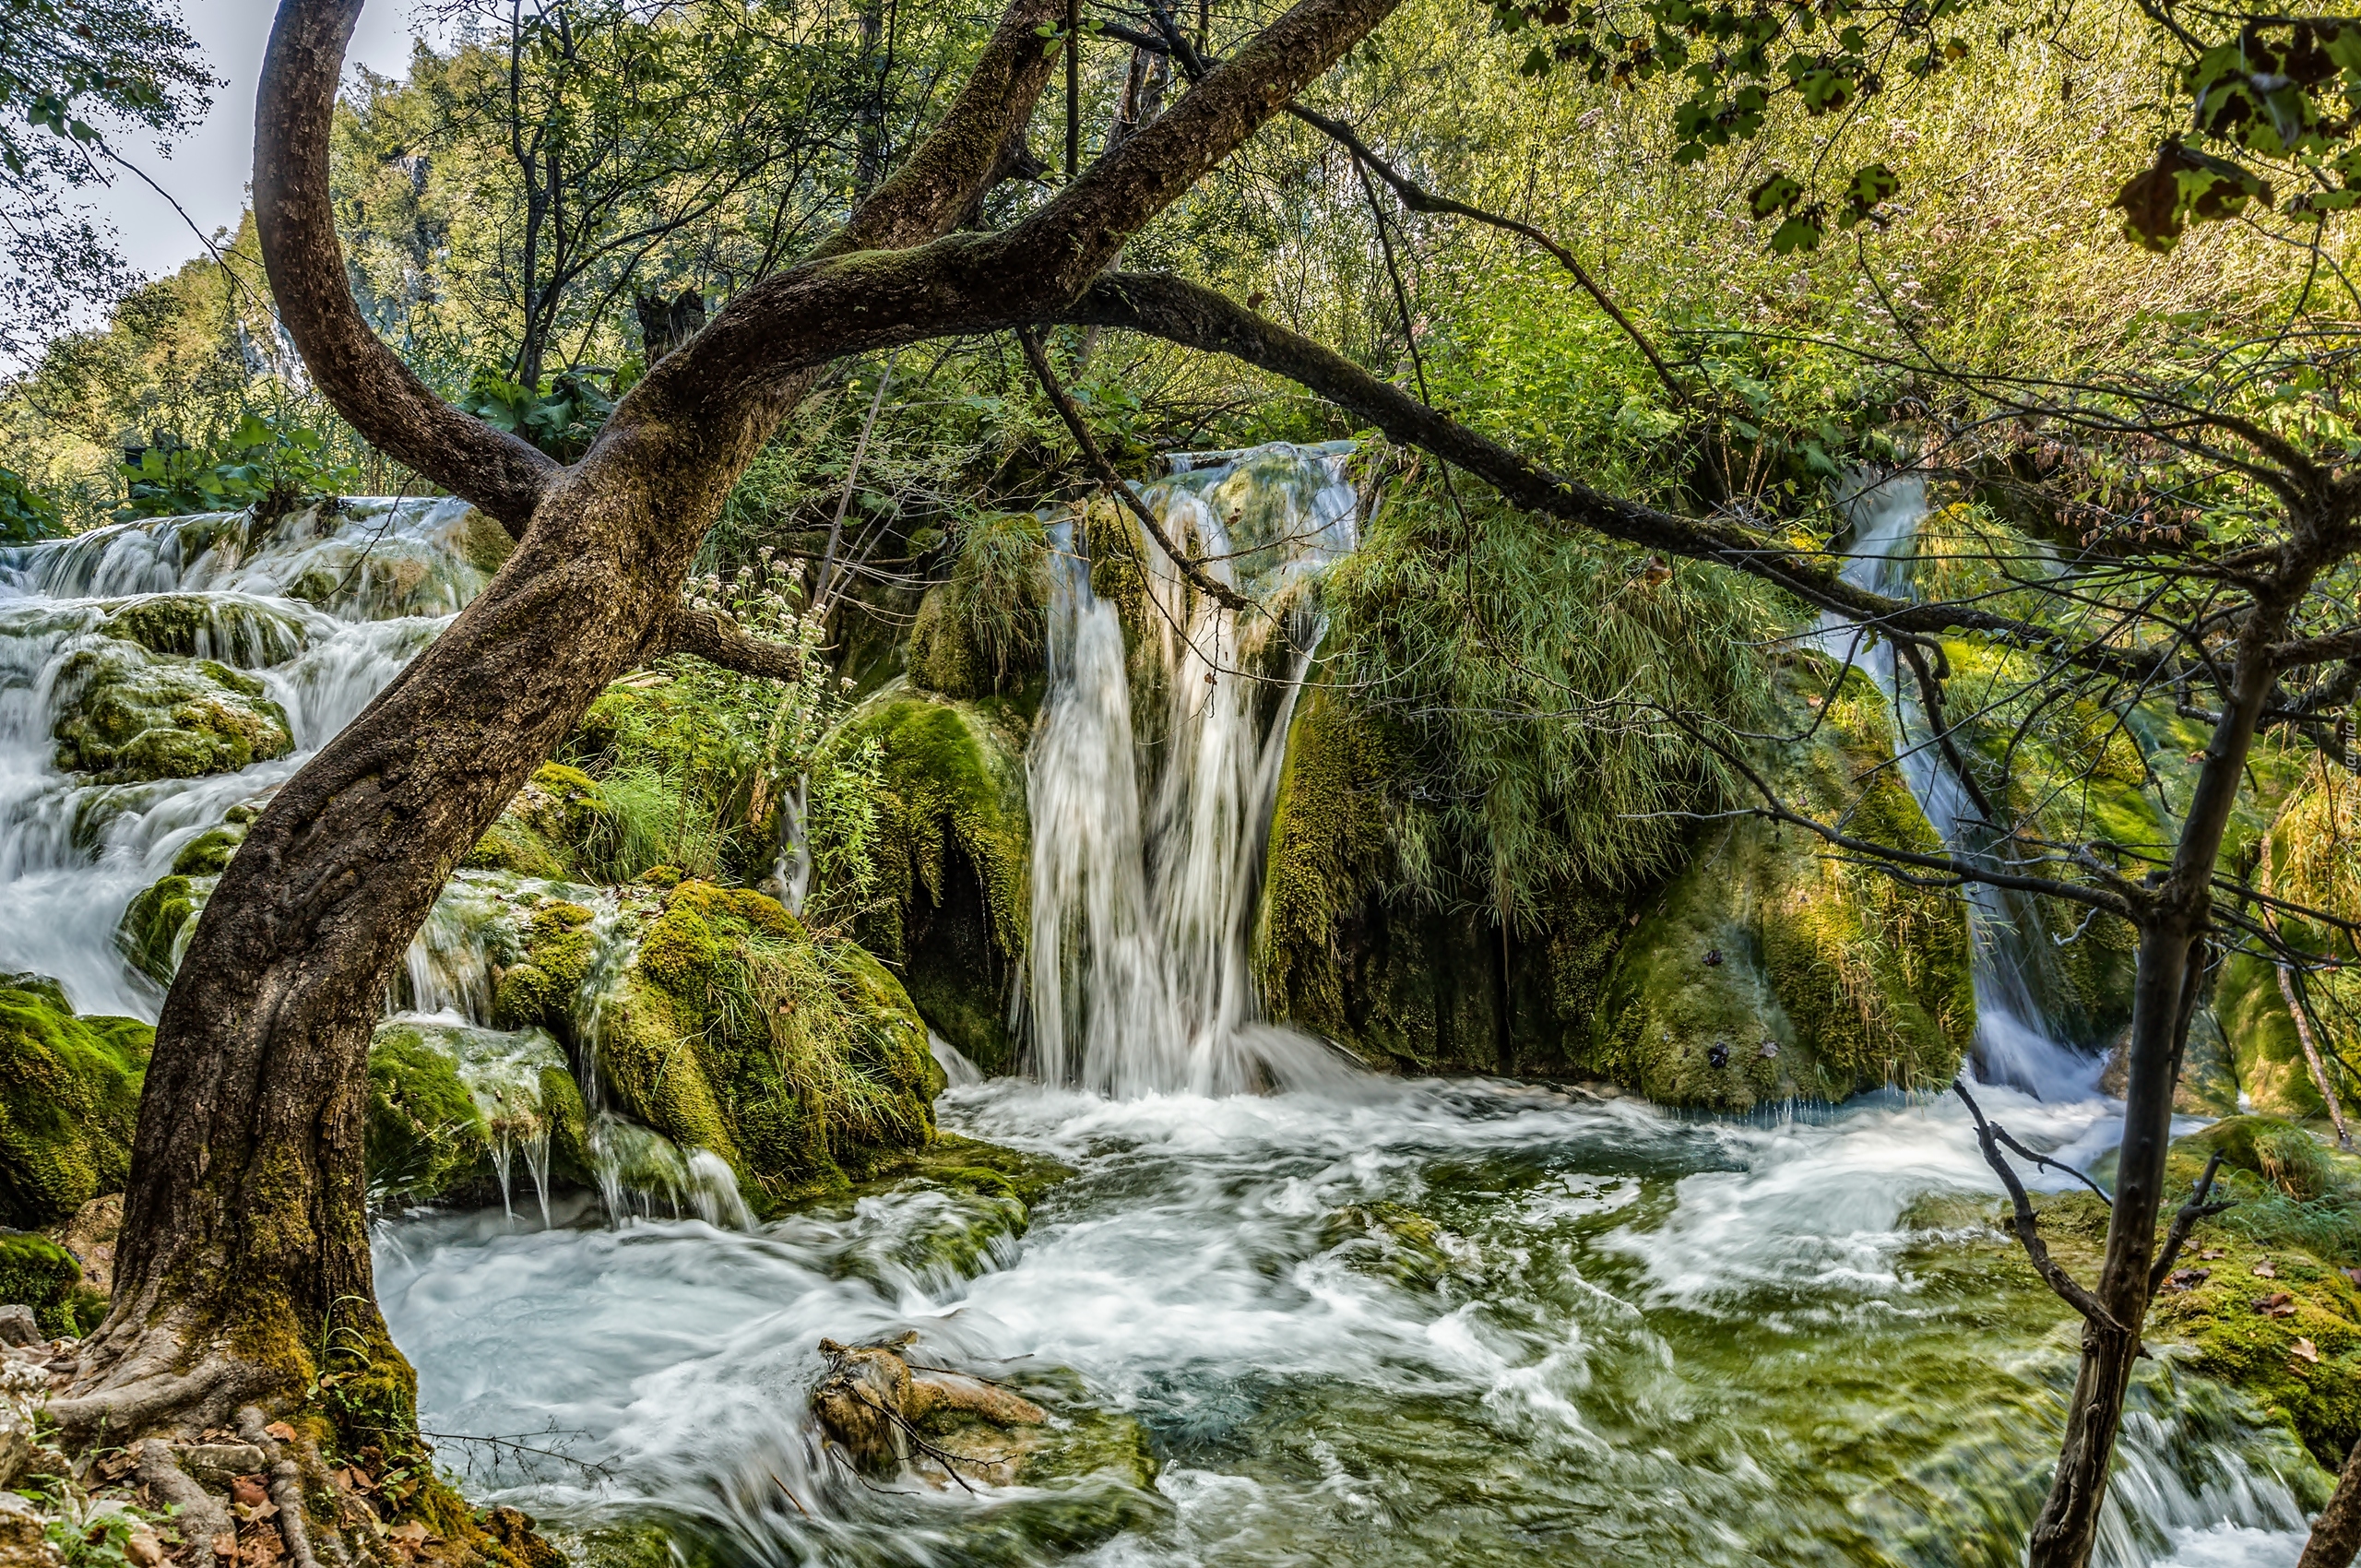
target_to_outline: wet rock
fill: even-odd
[[[554,880],[573,877],[599,881],[602,841],[614,834],[618,816],[595,780],[576,768],[546,762],[517,793],[461,863],[464,868],[499,871]]]
[[[116,642],[71,653],[59,668],[54,698],[60,715],[52,728],[59,766],[109,782],[192,778],[233,771],[286,754],[294,745],[287,717],[260,681],[215,661],[150,654],[135,643]]]
[[[373,1039],[368,1065],[370,1097],[364,1145],[374,1203],[386,1206],[433,1204],[468,1196],[495,1199],[501,1158],[508,1158],[511,1185],[531,1180],[530,1161],[571,1181],[587,1181],[589,1161],[587,1114],[563,1047],[544,1029],[494,1030],[443,1020],[403,1016],[380,1025]]]
[[[0,974],[0,1224],[31,1228],[63,1223],[94,1197],[124,1187],[142,1079],[153,1036],[153,1028],[129,1019],[75,1015],[58,985],[39,976]],[[0,1301],[27,1300],[0,1291]]]
[[[1381,1201],[1370,1204],[1350,1206],[1330,1212],[1322,1224],[1321,1243],[1323,1249],[1339,1250],[1345,1259],[1364,1271],[1387,1276],[1406,1285],[1432,1290],[1452,1276],[1458,1263],[1453,1251],[1465,1252],[1466,1243],[1436,1225],[1432,1220],[1395,1202]]]
[[[215,659],[243,669],[266,668],[288,661],[304,649],[308,639],[303,622],[267,601],[240,595],[178,593],[154,595],[130,600],[113,609],[100,628],[105,635],[137,644],[150,653]]]
[[[842,1446],[855,1464],[871,1474],[893,1474],[908,1464],[945,1482],[955,1474],[966,1481],[1004,1485],[1052,1476],[1087,1474],[1104,1467],[1095,1445],[1073,1440],[1078,1423],[1066,1420],[1054,1433],[1051,1413],[1021,1393],[988,1380],[947,1370],[912,1367],[905,1353],[915,1335],[884,1344],[855,1348],[823,1339],[820,1348],[830,1367],[811,1398],[813,1408],[828,1436]],[[1130,1458],[1140,1461],[1134,1428]]]

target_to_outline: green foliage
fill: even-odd
[[[123,466],[128,497],[115,511],[117,520],[253,507],[264,517],[276,517],[315,499],[338,496],[353,486],[358,470],[337,458],[320,432],[280,417],[248,411],[213,446],[201,450],[189,446],[172,432],[160,431]]]
[[[927,591],[910,633],[908,662],[914,683],[951,696],[971,698],[996,695],[1042,670],[1050,589],[1049,546],[1042,522],[1030,513],[1004,513],[977,517],[959,528],[954,565],[947,580]]]
[[[31,975],[0,976],[0,1223],[32,1228],[63,1223],[93,1197],[121,1190],[128,1169],[139,1090],[154,1030],[130,1019],[75,1016],[56,984]]]
[[[132,280],[122,260],[69,192],[112,183],[108,131],[136,129],[167,136],[201,119],[214,81],[196,42],[168,7],[138,0],[15,0],[0,36],[0,201],[10,216],[0,231],[0,356],[22,360],[77,303],[116,292]]]
[[[27,544],[63,531],[62,512],[56,503],[32,488],[23,476],[6,467],[0,467],[0,545]]]
[[[1431,902],[1476,901],[1527,927],[1555,885],[1631,886],[1662,872],[1680,840],[1679,813],[1716,810],[1730,784],[1715,756],[1667,716],[1730,731],[1758,728],[1770,713],[1765,663],[1756,651],[1777,624],[1766,592],[1728,574],[1664,562],[1472,496],[1465,499],[1467,523],[1432,490],[1408,481],[1391,485],[1361,549],[1336,565],[1326,589],[1335,622],[1323,649],[1327,676],[1377,724],[1396,761],[1382,804],[1402,890]]]
[[[497,428],[516,435],[564,462],[573,462],[585,452],[614,406],[614,398],[600,391],[585,374],[564,372],[538,387],[528,388],[495,371],[480,371],[458,406]]]

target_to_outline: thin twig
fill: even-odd
[[[1235,612],[1244,612],[1253,602],[1204,570],[1203,564],[1181,551],[1152,512],[1106,460],[1070,398],[1057,380],[1036,331],[1025,327],[1016,333],[1030,368],[1077,443],[1083,458],[1099,482],[1133,513],[1152,538],[1190,583],[1216,602]]]
[[[1984,1158],[1999,1177],[2011,1201],[2013,1228],[2033,1266],[2052,1290],[2093,1324],[2118,1334],[2130,1333],[2092,1293],[2070,1277],[2051,1256],[2037,1229],[2037,1218],[2022,1182],[1999,1148],[1994,1131],[1963,1081],[1954,1083],[1953,1089],[1972,1113]]]
[[[2197,1221],[2235,1206],[2231,1200],[2207,1202],[2215,1175],[2225,1157],[2218,1147],[2212,1154],[2199,1181],[2193,1184],[2191,1195],[2177,1212],[2166,1238],[2150,1272],[2149,1293],[2152,1298],[2170,1276],[2173,1265]]]

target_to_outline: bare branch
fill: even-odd
[[[2152,1298],[2170,1277],[2173,1265],[2196,1222],[2236,1206],[2231,1200],[2207,1202],[2213,1181],[2224,1158],[2221,1149],[2213,1150],[2199,1181],[2193,1186],[2191,1195],[2177,1212],[2166,1237],[2151,1269],[2147,1290]]]
[[[1058,383],[1036,332],[1025,327],[1017,335],[1030,368],[1074,438],[1086,463],[1101,484],[1136,517],[1149,535],[1191,584],[1212,600],[1237,612],[1251,607],[1252,601],[1208,573],[1201,563],[1182,552],[1154,514],[1106,460],[1067,394]]]
[[[2012,1205],[2012,1226],[2033,1266],[2052,1290],[2094,1325],[2119,1334],[2130,1333],[2092,1293],[2070,1277],[2050,1255],[2037,1229],[2037,1218],[2022,1182],[1998,1146],[1995,1131],[1963,1082],[1954,1082],[1954,1091],[1970,1111],[1985,1159],[1999,1177]]]

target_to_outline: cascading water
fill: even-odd
[[[261,526],[245,514],[214,514],[113,525],[61,540],[0,550],[0,970],[32,970],[56,977],[78,1009],[153,1018],[158,994],[119,958],[113,932],[133,896],[168,873],[178,851],[239,804],[268,794],[360,711],[487,580],[461,552],[468,509],[462,502],[362,502],[330,516],[309,510]],[[140,612],[172,628],[172,649],[152,661],[168,671],[208,659],[251,675],[285,714],[294,747],[287,755],[231,772],[101,783],[59,766],[57,731],[91,696],[76,672],[139,653],[125,627],[141,625]]]
[[[154,1018],[160,993],[153,977],[127,961],[117,933],[134,897],[170,874],[193,840],[267,797],[368,704],[490,580],[469,558],[469,529],[491,527],[463,502],[357,500],[261,521],[245,512],[134,521],[0,552],[0,972],[31,971],[57,978],[77,1010]],[[556,894],[612,908],[605,892],[462,872],[438,901],[408,955],[390,1023],[454,1063],[484,1115],[505,1210],[514,1215],[513,1170],[520,1155],[545,1221],[550,1214],[548,1130],[533,1113],[538,1069],[567,1060],[549,1035],[492,1028],[496,960],[516,957],[512,923],[531,898]],[[603,1114],[595,1126],[591,1150],[613,1215],[662,1206],[741,1225],[751,1221],[725,1163]],[[284,714],[285,754],[235,768],[207,754],[193,767],[172,715],[153,737],[124,734],[189,694],[215,727],[268,732]],[[86,733],[162,766],[115,770],[161,775],[116,779],[68,768],[65,749]],[[594,1048],[577,1064],[585,1099],[599,1106]],[[596,996],[576,1006],[595,1048]],[[610,918],[592,939],[611,949]]]
[[[1027,1039],[1035,1075],[1122,1097],[1166,1091],[1222,1094],[1337,1080],[1346,1071],[1323,1043],[1263,1019],[1249,951],[1264,843],[1296,697],[1324,624],[1297,591],[1354,546],[1355,493],[1343,475],[1348,444],[1315,447],[1275,446],[1179,458],[1172,477],[1142,493],[1177,542],[1198,551],[1218,579],[1274,607],[1249,619],[1187,590],[1178,570],[1149,542],[1149,588],[1158,623],[1141,651],[1163,696],[1162,732],[1142,765],[1123,633],[1114,607],[1097,600],[1066,526],[1057,529],[1048,697],[1027,763],[1034,860]]]
[[[1883,1096],[1784,1123],[1714,1123],[1548,1089],[1338,1076],[1323,1047],[1260,1020],[1247,961],[1250,911],[1294,689],[1318,637],[1317,618],[1188,617],[1167,564],[1153,564],[1164,625],[1127,661],[1121,627],[1072,558],[1061,559],[1053,687],[1032,748],[1038,910],[1032,1045],[1043,1082],[985,1080],[941,1041],[943,1127],[1060,1158],[1078,1171],[1029,1215],[986,1189],[903,1187],[753,1227],[714,1156],[678,1148],[599,1106],[601,989],[630,956],[626,902],[654,895],[463,871],[439,901],[397,983],[399,1027],[454,1057],[540,1199],[382,1225],[376,1280],[394,1334],[419,1370],[422,1425],[507,1442],[441,1445],[487,1500],[522,1504],[593,1562],[647,1554],[652,1525],[690,1562],[741,1564],[1489,1562],[1995,1565],[2016,1560],[2055,1452],[2075,1353],[2058,1304],[1985,1224],[1996,1194],[1959,1109]],[[234,517],[144,523],[0,558],[0,965],[61,972],[82,1007],[152,1008],[113,938],[126,900],[234,806],[261,797],[370,697],[481,582],[456,552],[463,513],[439,502],[255,528]],[[1084,1406],[1136,1420],[1162,1472],[1149,1490],[1121,1469],[972,1490],[858,1479],[827,1455],[806,1408],[825,1336],[857,1342],[909,1333],[917,1358],[1022,1386],[1066,1422]],[[2160,1348],[2137,1373],[2097,1560],[2106,1568],[2286,1568],[2326,1479],[2281,1428]],[[54,755],[67,661],[120,629],[126,603],[202,599],[185,647],[252,673],[287,713],[294,749],[231,773],[113,785],[63,771]],[[1351,543],[1350,503],[1333,450],[1222,455],[1150,491],[1169,520],[1270,603]],[[604,1200],[548,1188],[533,1079],[564,1053],[552,1037],[489,1027],[496,981],[539,908],[586,909],[588,973],[570,1019]],[[1993,1087],[1986,1100],[2022,1139],[2078,1166],[2105,1153],[2120,1112],[2108,1102]],[[1933,775],[1914,780],[1936,821],[1955,819]]]
[[[1964,884],[1971,931],[1971,970],[1977,1018],[1975,1059],[1984,1079],[2028,1088],[2045,1099],[2081,1099],[2094,1093],[2101,1064],[2061,1040],[2047,1022],[2036,981],[2052,965],[2041,915],[2030,898],[1982,883]],[[1867,637],[1850,623],[1832,616],[1823,623],[1821,640],[1838,658],[1849,658],[1868,671],[1886,696],[1895,729],[1894,750],[1904,778],[1928,821],[1952,850],[1973,862],[2000,867],[2001,848],[1964,784],[1940,752],[1919,697],[1897,680],[1896,658],[1890,641]],[[1924,483],[1913,475],[1892,475],[1863,485],[1848,501],[1855,539],[1842,575],[1848,583],[1891,598],[1910,598],[1917,530],[1927,510]]]

